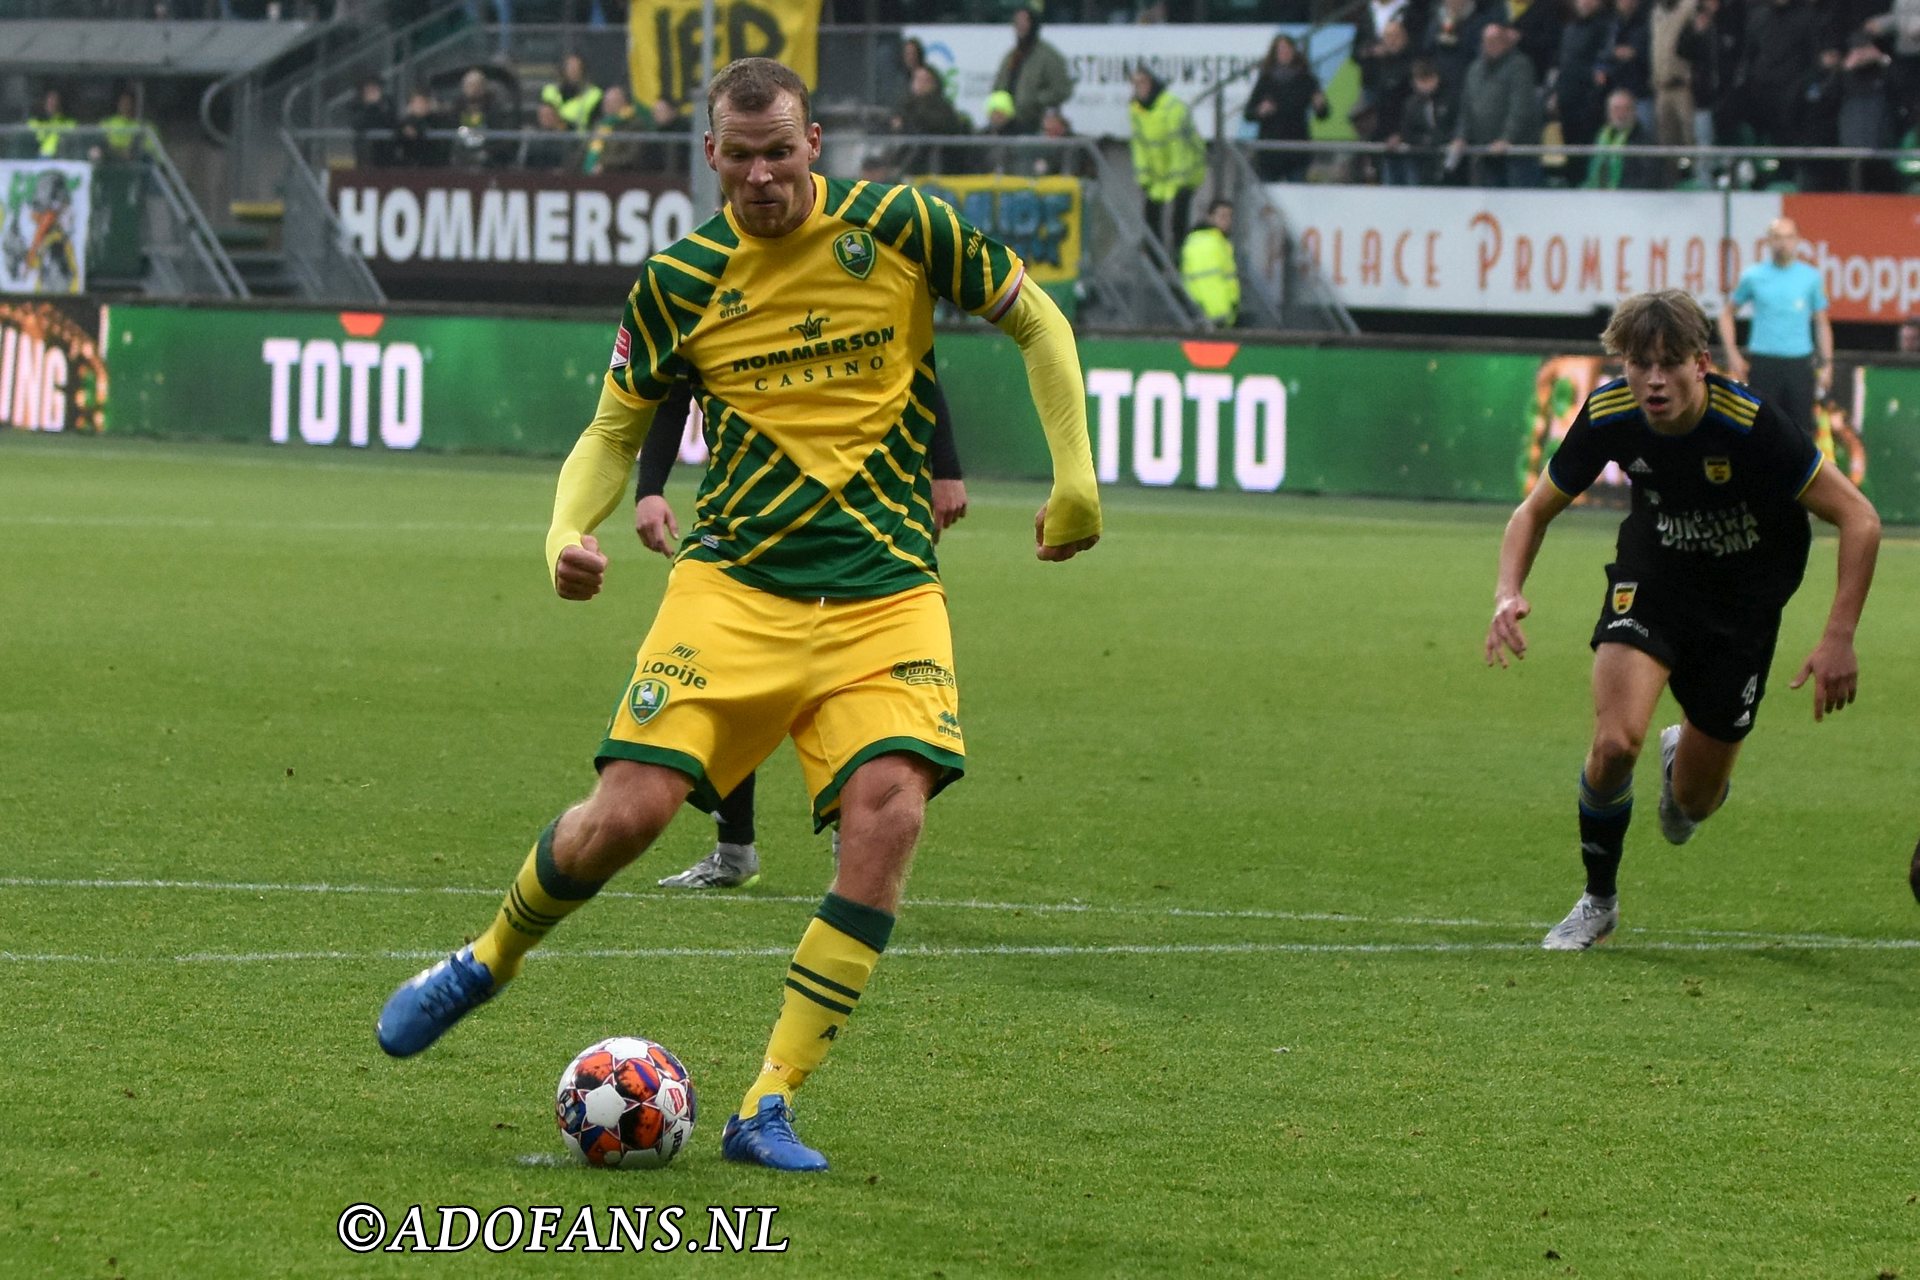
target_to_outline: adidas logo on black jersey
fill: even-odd
[[[1630,474],[1639,475],[1648,475],[1652,473],[1651,467],[1641,457],[1636,457],[1627,469]]]

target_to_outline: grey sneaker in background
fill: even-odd
[[[707,856],[682,872],[658,881],[660,887],[696,890],[746,888],[757,882],[759,875],[759,860],[755,846],[724,843],[718,843]]]
[[[1609,937],[1618,925],[1619,917],[1617,897],[1601,899],[1584,893],[1566,917],[1548,932],[1541,945],[1544,950],[1586,950]]]
[[[1660,736],[1660,749],[1663,777],[1658,809],[1659,825],[1663,836],[1670,844],[1681,845],[1691,839],[1699,824],[1681,811],[1674,798],[1672,783],[1672,772],[1682,727],[1676,723],[1663,729]]]

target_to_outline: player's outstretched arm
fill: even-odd
[[[1882,529],[1876,510],[1852,482],[1831,466],[1822,464],[1800,498],[1802,506],[1839,529],[1836,592],[1822,636],[1789,686],[1797,691],[1811,675],[1814,683],[1814,718],[1819,720],[1851,703],[1857,695],[1859,669],[1853,640],[1873,576]]]
[[[1508,651],[1517,659],[1524,659],[1527,645],[1520,623],[1532,609],[1522,592],[1549,525],[1573,501],[1544,475],[1510,517],[1501,543],[1494,609],[1485,642],[1485,664],[1506,667]]]
[[[565,599],[589,600],[599,589],[607,562],[596,545],[586,557],[567,557],[569,574],[564,583],[561,574],[563,553],[569,549],[586,550],[587,536],[621,501],[641,443],[653,415],[653,405],[636,399],[614,386],[610,377],[604,384],[595,417],[576,442],[561,470],[546,546],[546,561],[557,592]]]
[[[1086,421],[1084,382],[1071,325],[1041,288],[1028,279],[1013,306],[995,324],[1020,344],[1034,402],[1046,435],[1053,468],[1053,489],[1036,517],[1036,556],[1047,561],[1066,560],[1096,544],[1104,528]]]
[[[1727,372],[1737,381],[1745,381],[1749,371],[1748,364],[1740,352],[1737,342],[1737,324],[1734,303],[1728,301],[1723,304],[1718,316],[1718,327],[1726,360]]]

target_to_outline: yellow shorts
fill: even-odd
[[[673,568],[667,590],[596,758],[597,767],[614,758],[664,765],[693,778],[695,802],[712,809],[789,735],[795,741],[818,829],[834,820],[845,781],[863,762],[885,753],[906,752],[925,758],[941,769],[936,791],[962,776],[965,761],[950,633],[943,588],[935,582],[886,597],[863,600],[790,599],[745,586],[711,563],[684,560]]]

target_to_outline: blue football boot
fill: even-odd
[[[782,1171],[799,1172],[827,1171],[829,1163],[823,1155],[800,1142],[792,1127],[793,1112],[789,1104],[778,1093],[761,1097],[756,1113],[744,1120],[738,1115],[730,1117],[723,1130],[722,1153],[727,1160],[757,1164]]]
[[[464,947],[407,981],[395,991],[383,1007],[376,1028],[379,1046],[393,1057],[408,1057],[427,1048],[469,1011],[493,996],[500,988],[485,965],[475,960],[471,946]]]

